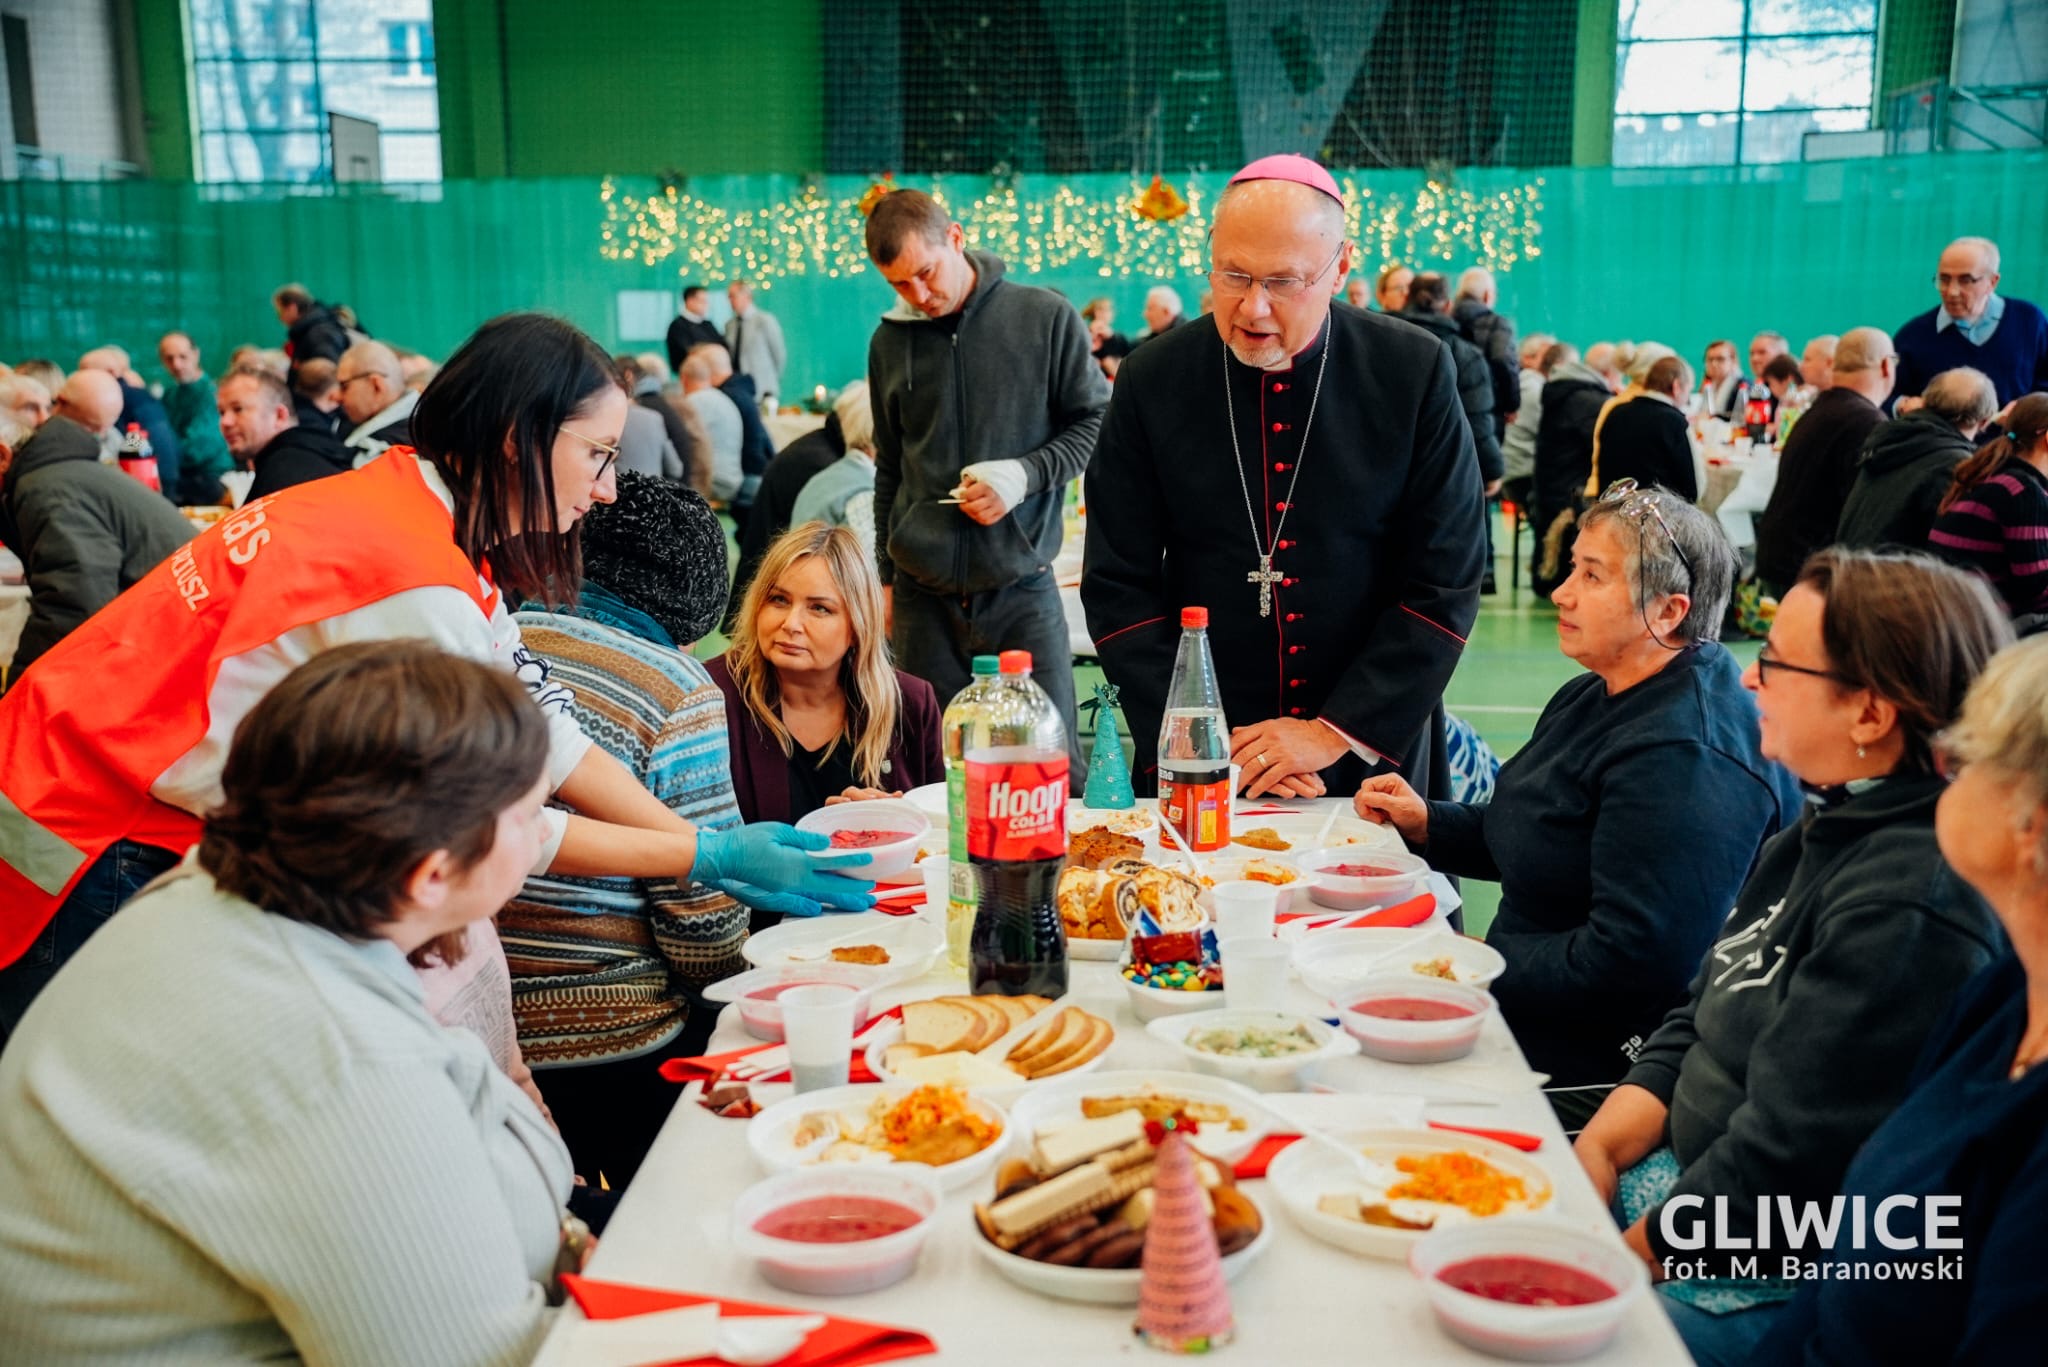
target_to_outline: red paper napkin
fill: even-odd
[[[672,1058],[662,1062],[658,1070],[667,1081],[679,1084],[700,1080],[710,1082],[717,1080],[736,1062],[767,1049],[782,1047],[776,1044],[760,1044],[718,1054]],[[865,1046],[858,1046],[852,1052],[849,1069],[849,1083],[871,1083],[881,1081],[865,1062]],[[880,1013],[872,1019],[901,1016],[901,1006]]]
[[[827,1315],[825,1325],[811,1334],[799,1350],[779,1362],[775,1367],[853,1367],[936,1353],[934,1340],[917,1331]],[[607,1320],[710,1303],[718,1305],[722,1316],[780,1316],[809,1314],[814,1312],[588,1279],[574,1274],[564,1274],[561,1281],[586,1316],[594,1320]],[[681,1367],[685,1364],[713,1364],[723,1361],[713,1356],[678,1360],[663,1367]]]
[[[1269,1134],[1256,1145],[1253,1150],[1237,1163],[1233,1169],[1235,1177],[1240,1180],[1252,1180],[1266,1177],[1269,1164],[1286,1148],[1303,1137],[1296,1134]]]
[[[1346,928],[1386,927],[1409,928],[1424,924],[1435,915],[1436,899],[1433,893],[1426,892],[1407,901],[1359,915],[1350,920],[1332,923]],[[1301,911],[1293,911],[1275,918],[1280,924],[1309,917],[1324,917],[1332,914],[1328,908],[1312,907]]]

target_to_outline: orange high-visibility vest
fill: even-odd
[[[406,590],[442,586],[459,589],[488,619],[499,597],[454,543],[452,515],[427,484],[410,448],[399,447],[355,471],[300,485],[244,506],[187,544],[29,667],[0,702],[0,967],[12,963],[30,947],[84,872],[113,844],[127,838],[181,852],[200,838],[200,818],[150,796],[151,784],[203,740],[211,723],[209,701],[221,664],[296,629],[358,610]]]

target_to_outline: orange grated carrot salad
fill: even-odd
[[[995,1137],[996,1128],[969,1106],[965,1094],[955,1088],[927,1085],[919,1087],[889,1107],[879,1119],[884,1142],[893,1149],[906,1144],[951,1121],[959,1121],[972,1136],[984,1144]]]
[[[1502,1172],[1484,1160],[1462,1151],[1414,1157],[1405,1155],[1396,1159],[1395,1168],[1410,1176],[1387,1190],[1389,1199],[1413,1199],[1456,1205],[1480,1217],[1499,1214],[1509,1202],[1521,1202],[1528,1199],[1523,1179]]]

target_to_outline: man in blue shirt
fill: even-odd
[[[1964,365],[1990,376],[2001,407],[2036,389],[2048,389],[2048,315],[2030,302],[1998,295],[2000,257],[1997,245],[1986,238],[1967,237],[1954,240],[1942,253],[1935,279],[1941,298],[1940,306],[1907,322],[1896,334],[1895,343],[1899,356],[1897,397],[1918,395],[1933,376]]]

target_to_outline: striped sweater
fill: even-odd
[[[2048,612],[2048,478],[2024,459],[2010,459],[1995,474],[1967,490],[1935,523],[1929,535],[1932,552],[1956,565],[1982,573],[2003,598],[2014,616]]]
[[[602,1063],[637,1056],[664,1046],[680,1033],[689,1010],[688,992],[739,970],[749,911],[719,891],[675,881],[537,875],[501,913],[498,925],[510,967],[520,1047],[534,1069]],[[720,830],[740,823],[732,789],[723,696],[700,663],[676,650],[585,617],[525,610],[515,615],[527,647],[548,662],[552,680],[574,690],[576,716],[583,728],[672,810],[699,826]]]

